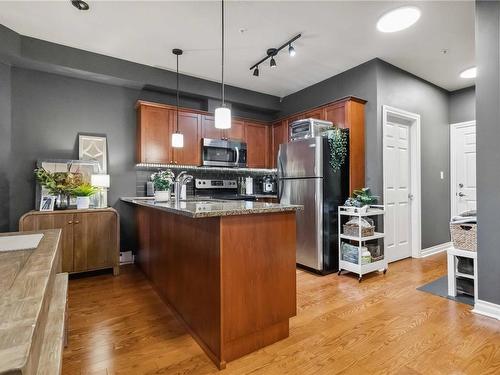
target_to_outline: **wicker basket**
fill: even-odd
[[[477,224],[450,224],[450,232],[452,241],[455,248],[457,249],[473,251],[477,251]]]
[[[359,226],[356,224],[344,224],[343,227],[343,234],[348,236],[357,237],[359,236]],[[373,226],[371,227],[362,227],[361,230],[361,237],[366,237],[375,235],[374,234],[374,228]]]

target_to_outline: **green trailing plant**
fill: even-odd
[[[165,191],[169,190],[173,183],[175,177],[172,171],[168,169],[167,170],[163,170],[156,172],[151,175],[151,180],[153,183],[155,191]]]
[[[333,171],[336,172],[340,171],[340,169],[344,164],[348,155],[348,138],[347,133],[338,128],[334,128],[327,131],[326,133],[328,141],[330,154],[329,163]]]
[[[50,194],[55,195],[70,195],[74,188],[82,183],[82,178],[81,174],[77,173],[65,172],[56,172],[52,173],[42,167],[34,170],[35,177],[39,184],[48,190]]]
[[[79,197],[89,197],[95,194],[98,190],[97,188],[88,183],[83,183],[79,185],[72,189],[71,194],[72,196]]]

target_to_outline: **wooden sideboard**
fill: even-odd
[[[21,217],[19,223],[19,231],[34,231],[48,229],[62,229],[61,241],[62,251],[62,272],[75,273],[103,269],[112,268],[114,276],[119,274],[119,215],[112,207],[102,209],[72,210],[50,211],[52,212],[30,211]]]

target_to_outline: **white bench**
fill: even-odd
[[[456,282],[456,277],[462,277],[472,279],[474,283],[474,299],[476,303],[478,293],[477,291],[478,287],[477,282],[477,252],[473,251],[457,249],[452,247],[447,250],[448,285],[448,295],[454,297],[457,295]],[[473,259],[473,275],[458,272],[457,267],[457,256]]]

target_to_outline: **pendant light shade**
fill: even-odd
[[[215,109],[215,127],[219,129],[230,129],[231,127],[231,112],[229,108],[225,107],[220,107]]]
[[[231,128],[231,113],[230,109],[225,106],[224,87],[224,51],[225,46],[224,41],[224,0],[222,0],[221,8],[222,10],[222,31],[221,35],[222,53],[222,61],[221,65],[222,75],[221,95],[222,99],[222,103],[221,107],[215,109],[215,119],[214,124],[215,128],[220,129],[227,129]]]
[[[184,139],[183,134],[179,133],[180,132],[176,132],[172,134],[172,137],[171,141],[172,147],[177,148],[183,148],[184,146]]]
[[[177,48],[172,50],[172,54],[176,55],[177,65],[176,74],[177,86],[176,95],[177,99],[176,124],[176,132],[172,133],[171,142],[171,146],[174,148],[184,148],[184,139],[183,134],[180,133],[179,128],[179,56],[183,54],[183,50]]]

